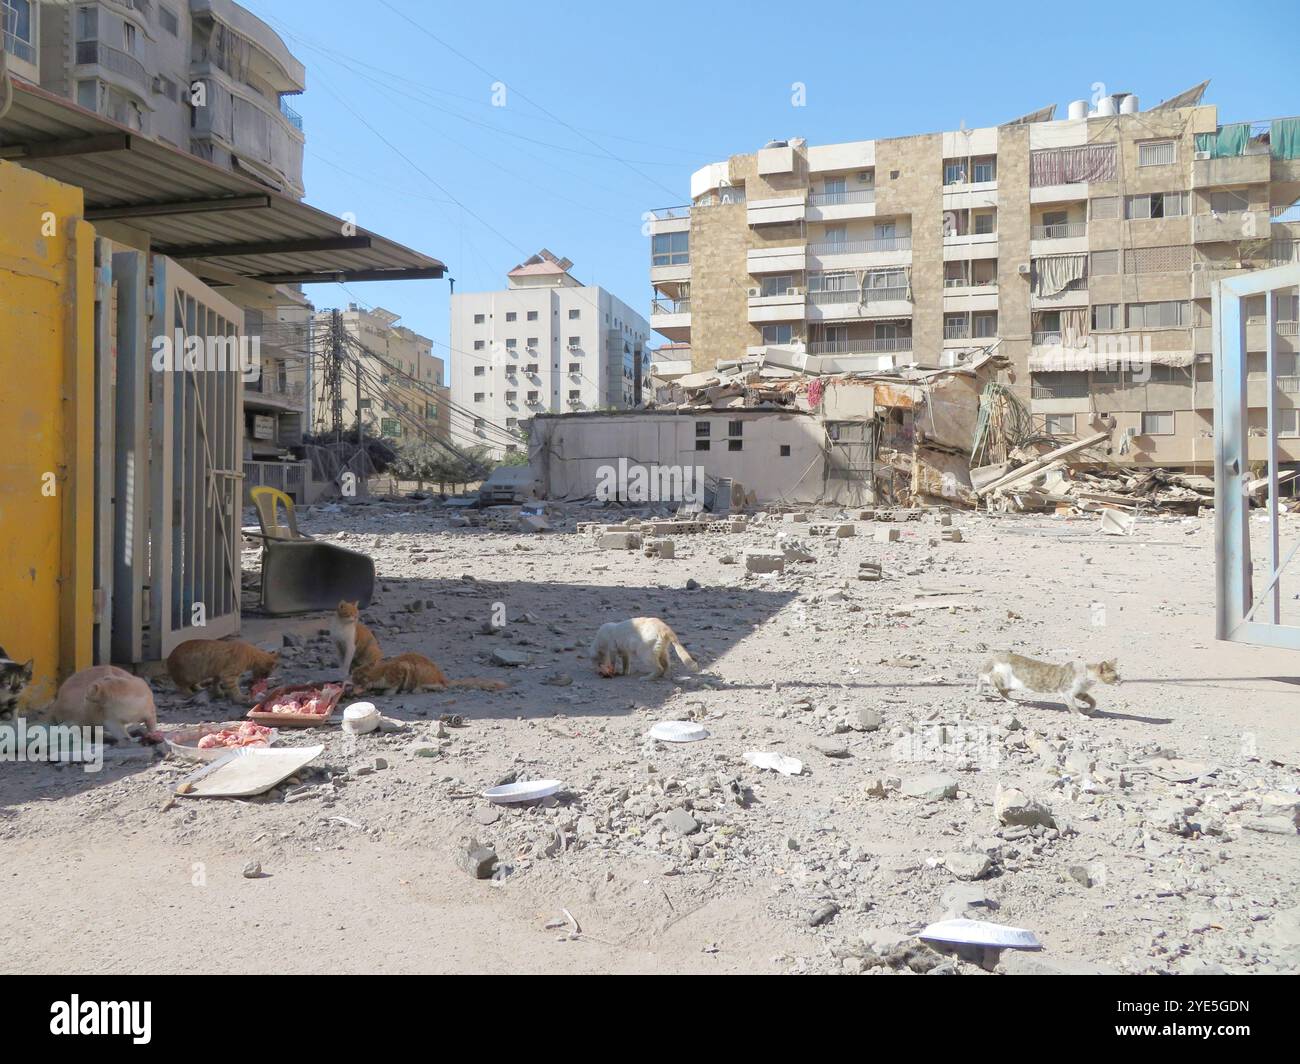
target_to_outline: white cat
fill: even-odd
[[[633,672],[648,673],[657,679],[666,676],[670,666],[669,647],[675,652],[682,663],[694,671],[699,671],[699,666],[685,649],[672,629],[659,618],[634,618],[621,622],[610,622],[600,627],[590,650],[597,673],[602,676],[629,675]]]

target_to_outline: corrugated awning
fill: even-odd
[[[1028,361],[1029,372],[1077,372],[1090,371],[1109,372],[1119,370],[1133,371],[1145,365],[1160,365],[1183,368],[1193,365],[1195,358],[1194,352],[1186,350],[1175,351],[1141,350],[1119,354],[1112,350],[1091,350],[1042,345],[1031,349]]]
[[[183,261],[191,271],[203,277],[203,266],[271,284],[442,278],[445,264],[273,190],[245,172],[235,173],[120,125],[28,83],[13,78],[14,104],[0,124],[0,157],[84,190],[86,221],[118,221],[148,233],[155,251]]]

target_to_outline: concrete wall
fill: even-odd
[[[94,231],[84,220],[82,191],[0,160],[0,368],[7,385],[0,390],[0,644],[15,660],[35,660],[35,684],[27,704],[38,704],[52,697],[61,679],[91,663],[94,514]]]

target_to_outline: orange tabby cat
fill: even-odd
[[[508,685],[500,681],[478,679],[450,680],[437,665],[423,656],[415,653],[408,653],[389,659],[380,661],[367,668],[356,668],[351,676],[359,689],[383,693],[392,692],[439,691],[451,688],[469,688],[490,691],[504,690]]]
[[[216,682],[221,692],[231,700],[242,701],[243,697],[239,687],[240,676],[251,670],[255,679],[263,679],[270,675],[278,665],[278,654],[265,652],[245,642],[195,639],[182,643],[173,650],[166,661],[167,672],[181,692],[192,693],[199,686]]]
[[[345,676],[357,671],[363,671],[379,664],[382,658],[382,653],[375,637],[368,627],[359,621],[359,602],[340,601],[331,626],[331,632]]]

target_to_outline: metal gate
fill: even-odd
[[[830,447],[827,457],[825,496],[828,502],[851,506],[871,505],[875,499],[873,479],[874,473],[874,460],[873,421],[827,422],[827,431],[830,437]]]
[[[145,653],[149,658],[163,658],[187,638],[218,638],[238,631],[240,619],[240,542],[243,400],[243,366],[238,356],[244,328],[243,312],[172,261],[160,256],[153,258],[154,308],[152,332],[152,366],[149,375],[149,603]],[[166,364],[159,352],[171,352],[171,364]]]
[[[1299,540],[1282,557],[1278,513],[1278,438],[1281,425],[1277,401],[1282,384],[1278,372],[1279,309],[1284,298],[1292,306],[1300,276],[1300,265],[1288,265],[1217,282],[1213,291],[1213,348],[1215,387],[1215,428],[1217,636],[1222,640],[1300,650],[1300,617],[1284,617],[1280,576],[1300,548]],[[1250,461],[1268,462],[1268,563],[1258,594],[1250,537]],[[1247,338],[1250,325],[1241,309],[1244,297],[1265,295],[1266,376],[1262,382],[1248,381]],[[1254,391],[1262,383],[1268,415],[1262,445],[1252,457],[1249,409],[1262,405]],[[1292,326],[1287,349],[1296,350],[1294,312],[1286,320]],[[1292,403],[1284,408],[1293,421]]]

